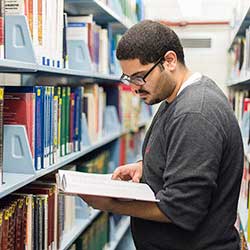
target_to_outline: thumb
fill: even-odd
[[[132,179],[133,182],[139,183],[140,181],[140,175],[137,173],[136,172]]]

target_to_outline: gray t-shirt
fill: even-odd
[[[132,218],[132,233],[137,249],[144,250],[239,250],[239,237],[234,225],[236,219],[237,207],[243,167],[243,149],[240,131],[237,121],[226,97],[213,81],[203,75],[201,80],[185,88],[170,105],[164,101],[161,105],[145,137],[143,148],[143,173],[142,182],[149,184],[160,201],[158,205],[162,212],[170,219],[172,223],[160,223],[136,218]]]

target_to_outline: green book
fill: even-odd
[[[64,156],[66,151],[65,152],[66,142],[66,136],[65,132],[66,120],[66,87],[62,87],[62,96],[61,117],[61,121],[60,136],[61,134],[60,143],[61,146],[60,151],[60,156]]]
[[[65,105],[65,155],[70,153],[69,147],[70,143],[70,94],[71,90],[70,87],[66,87]]]

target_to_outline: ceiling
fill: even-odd
[[[241,2],[246,2],[246,0],[144,0],[146,4],[145,5],[146,19],[163,19],[169,21],[223,21],[228,21],[232,18],[233,14],[233,8],[242,8],[243,3]]]

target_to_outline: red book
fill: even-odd
[[[4,98],[4,124],[7,125],[24,125],[26,129],[28,139],[31,151],[32,156],[34,159],[34,118],[35,98],[34,93],[5,93]]]
[[[122,136],[120,139],[120,146],[119,161],[119,166],[124,165],[125,165],[127,161],[126,160],[126,136]]]
[[[244,103],[244,112],[250,111],[249,107],[250,103],[250,98],[244,98],[243,105]]]

